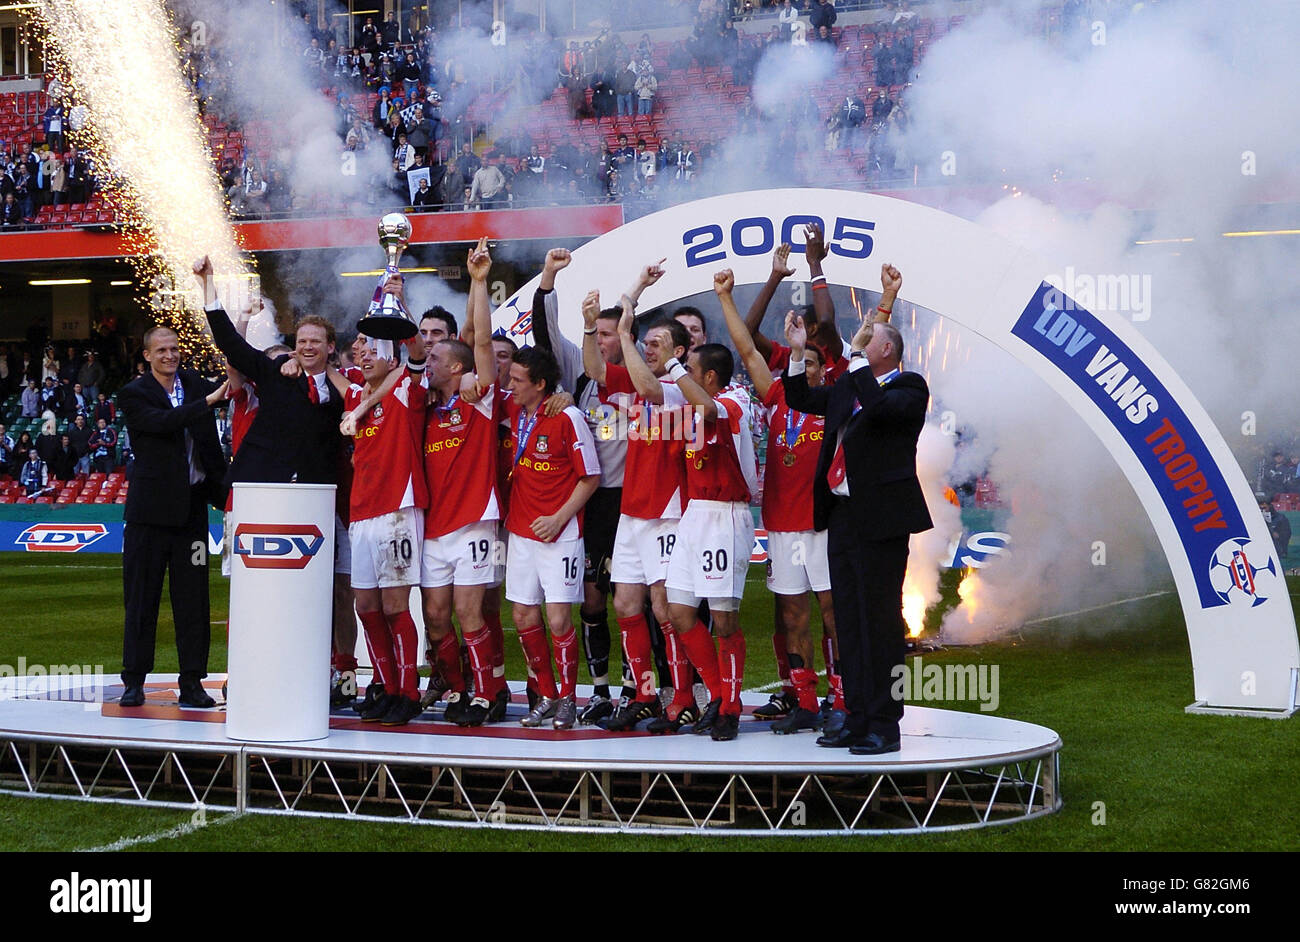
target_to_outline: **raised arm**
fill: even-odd
[[[600,386],[606,385],[606,363],[600,351],[597,339],[597,322],[600,309],[600,296],[598,290],[592,289],[585,297],[582,306],[582,313],[584,324],[584,331],[582,352],[583,356],[583,367],[586,374]]]
[[[882,296],[874,318],[876,323],[888,323],[891,317],[892,309],[902,282],[901,274],[898,269],[886,262],[881,269]]]
[[[822,268],[822,262],[827,254],[823,230],[815,222],[805,226],[805,251],[809,266],[812,285],[813,305],[818,326],[817,331],[819,340],[824,338],[822,345],[833,358],[844,355],[841,341],[839,351],[831,346],[841,339],[835,321],[835,309]]]
[[[618,326],[618,332],[623,354],[623,365],[628,371],[629,377],[638,393],[652,403],[661,405],[664,400],[662,384],[645,361],[632,336],[632,328],[634,320],[633,306],[630,298],[624,296],[621,301],[623,311]]]
[[[558,297],[554,289],[556,275],[570,263],[571,255],[567,249],[557,248],[548,251],[538,289],[535,293],[532,311],[534,339],[538,346],[549,349],[557,359],[561,369],[561,383],[567,389],[574,389],[583,369],[582,351],[578,346],[564,337],[559,327]]]
[[[272,370],[272,362],[246,342],[221,306],[216,291],[212,266],[209,257],[205,256],[193,264],[193,270],[202,290],[205,312],[216,344],[232,366],[246,377],[256,382],[262,381]]]
[[[744,325],[759,353],[765,360],[771,356],[773,348],[772,341],[761,333],[761,325],[774,294],[781,281],[795,272],[788,266],[788,257],[791,250],[789,243],[784,243],[775,250],[772,260],[772,270],[746,315]],[[737,342],[733,333],[733,343]]]
[[[478,386],[482,390],[496,382],[496,360],[492,349],[490,304],[487,287],[487,280],[492,262],[487,245],[487,237],[482,237],[474,251],[468,257],[467,266],[471,276],[471,287],[467,308],[467,329],[471,332]]]
[[[792,311],[786,314],[785,335],[791,351],[784,382],[784,390],[787,404],[791,408],[801,412],[825,416],[829,408],[830,392],[827,386],[809,387],[805,372],[805,350],[807,334],[803,319]]]
[[[179,407],[161,407],[153,405],[128,385],[118,392],[118,403],[133,437],[141,434],[152,435],[167,435],[185,427],[199,417],[209,414],[211,409],[226,397],[227,384],[223,383],[201,398],[188,399]]]
[[[760,399],[765,399],[773,379],[765,357],[757,348],[755,339],[741,320],[732,295],[734,276],[729,268],[714,274],[714,290],[718,297],[732,341],[741,360],[749,373]]]

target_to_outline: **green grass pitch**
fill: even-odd
[[[1001,687],[997,714],[1049,726],[1062,735],[1062,812],[1032,822],[950,835],[748,838],[483,832],[407,825],[249,815],[236,819],[210,814],[207,826],[134,846],[139,850],[539,850],[1184,850],[1290,850],[1300,836],[1291,772],[1300,767],[1300,724],[1267,720],[1184,715],[1183,707],[1192,700],[1192,676],[1184,625],[1173,593],[1050,624],[1004,642],[926,654],[926,663],[999,664]],[[4,611],[0,626],[0,663],[101,664],[109,676],[120,669],[121,579],[119,558],[106,555],[71,558],[9,553],[0,559]],[[123,839],[160,834],[191,820],[189,812],[3,795],[0,799],[0,849],[62,851],[108,845]],[[771,648],[772,600],[755,565],[741,612],[748,640],[747,687],[758,687],[777,678]],[[176,671],[169,607],[164,597],[157,654],[158,671]],[[226,618],[227,588],[214,563],[211,573],[213,620]],[[213,629],[212,670],[225,670],[224,625]],[[519,679],[525,673],[519,647],[507,641],[508,676]],[[976,703],[926,704],[977,710]]]

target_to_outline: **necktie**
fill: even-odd
[[[832,490],[843,482],[846,476],[846,465],[842,441],[837,447],[831,464],[827,474],[827,479]]]
[[[318,388],[314,377],[308,375],[309,393],[309,399],[314,404],[320,404],[320,397]]]

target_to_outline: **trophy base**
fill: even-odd
[[[400,315],[375,315],[364,317],[357,322],[357,331],[369,337],[395,341],[404,341],[418,334],[418,326]]]

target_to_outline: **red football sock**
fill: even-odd
[[[460,646],[454,629],[447,633],[439,642],[436,654],[437,662],[441,669],[444,680],[449,684],[449,690],[462,693],[466,692],[466,685],[460,657]]]
[[[817,674],[810,667],[791,668],[791,676],[798,702],[800,708],[814,712],[820,710],[817,698]]]
[[[395,693],[397,689],[393,641],[387,620],[382,611],[359,613],[375,675],[384,686],[386,692]]]
[[[833,699],[832,709],[846,711],[844,700],[842,678],[836,653],[836,643],[834,639],[823,635],[823,650],[826,666],[826,674],[830,693]]]
[[[791,673],[786,646],[786,634],[773,632],[772,639],[778,671],[778,677],[782,682],[782,693],[792,695],[796,692],[791,682]]]
[[[504,636],[499,611],[484,612],[484,624],[491,641],[491,664],[493,671],[493,677],[500,681],[501,686],[505,684]],[[494,588],[489,587],[489,591],[498,591]],[[497,688],[493,688],[493,694]]]
[[[419,676],[417,667],[418,647],[417,632],[410,611],[402,611],[388,618],[388,622],[393,639],[393,648],[397,664],[397,680],[401,695],[409,699],[419,699]]]
[[[551,698],[557,697],[558,693],[552,668],[549,646],[545,629],[540,624],[519,630],[519,638],[528,666],[534,689],[543,696]]]
[[[678,638],[670,622],[663,622],[661,628],[665,641],[665,646],[674,692],[672,703],[674,716],[681,707],[693,706],[695,702],[692,690],[691,669],[684,647]]]
[[[743,679],[746,650],[745,638],[742,631],[737,631],[732,634],[718,639],[720,653],[719,658],[722,686],[722,704],[719,712],[738,716],[741,712],[740,692],[743,686]]]
[[[639,701],[649,701],[655,697],[652,667],[652,653],[648,626],[644,613],[639,613],[632,616],[617,619],[620,629],[624,653],[636,688],[635,699]]]
[[[578,673],[578,647],[576,630],[571,630],[565,634],[554,638],[555,655],[559,676],[559,696],[572,696],[575,692]]]
[[[341,672],[355,672],[357,668],[358,663],[354,653],[335,652],[331,659],[332,667]]]
[[[713,640],[703,622],[697,620],[694,626],[687,632],[679,636],[679,641],[685,649],[691,664],[700,675],[701,679],[709,691],[710,699],[720,699],[723,694],[719,669],[718,655]],[[688,680],[684,685],[689,689],[690,684]]]
[[[489,700],[496,695],[499,685],[493,675],[492,656],[492,640],[488,631],[484,630],[472,635],[467,635],[465,639],[474,680],[476,696]]]

